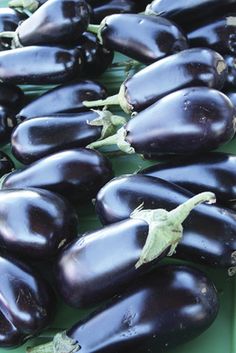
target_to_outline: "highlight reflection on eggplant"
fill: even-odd
[[[29,349],[27,353],[49,353],[57,351],[56,347],[67,346],[68,352],[93,353],[99,351],[113,353],[132,352],[147,353],[151,351],[164,351],[179,344],[184,343],[196,337],[206,330],[216,318],[219,306],[217,293],[214,284],[202,271],[184,266],[170,265],[161,267],[136,283],[115,299],[93,313],[86,319],[80,321],[67,331],[55,336],[53,342]]]

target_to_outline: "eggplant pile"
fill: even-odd
[[[217,317],[222,302],[218,292],[222,285],[208,276],[208,268],[228,279],[236,274],[236,154],[233,147],[236,128],[236,18],[234,11],[236,0],[194,0],[188,1],[148,0],[10,0],[7,7],[0,9],[0,272],[0,348],[16,348],[32,338],[39,340],[27,342],[27,353],[82,353],[165,352],[198,336],[208,329]],[[71,307],[77,317],[71,327],[63,322],[56,335],[52,337],[58,299]],[[79,310],[89,310],[91,314],[81,320]],[[123,157],[129,173],[122,174]],[[48,343],[39,344],[42,337],[52,338]],[[148,166],[141,161],[140,157],[150,159]]]

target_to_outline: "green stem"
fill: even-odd
[[[95,149],[106,146],[117,145],[117,134],[115,134],[113,135],[108,137],[104,139],[96,141],[87,146],[87,148]]]
[[[13,39],[15,36],[15,32],[11,31],[5,31],[0,33],[0,38],[8,38]]]
[[[64,330],[64,332],[56,334],[53,339],[53,341],[36,347],[31,348],[27,348],[27,353],[75,353],[79,351],[80,347],[77,341],[67,336],[66,332]]]
[[[37,353],[35,352],[40,353],[54,353],[54,347],[53,340],[52,342],[45,344],[40,345],[36,347],[31,348],[31,347],[26,349],[26,352],[29,353],[34,353],[32,352]]]
[[[87,27],[87,31],[92,32],[90,33],[98,34],[100,26],[101,25],[97,25],[89,24],[88,29]]]
[[[98,117],[92,121],[88,122],[89,125],[94,126],[98,126],[102,127],[101,135],[99,139],[99,140],[103,140],[109,136],[116,134],[117,126],[123,125],[127,122],[125,118],[121,116],[113,115],[110,111],[106,110],[101,110],[103,111],[98,110],[94,110],[95,113],[97,113]]]
[[[194,208],[201,203],[206,202],[212,203],[215,202],[215,195],[210,192],[205,192],[195,196],[173,210],[169,212],[163,209],[149,210],[142,210],[142,205],[135,210],[131,215],[131,218],[144,220],[149,225],[149,229],[147,238],[139,259],[135,266],[137,269],[144,264],[152,261],[156,259],[168,249],[170,249],[168,255],[169,256],[173,255],[177,246],[183,235],[183,229],[182,224],[183,222]]]
[[[9,7],[17,9],[18,8],[23,10],[30,11],[30,13],[34,12],[38,9],[39,5],[38,1],[36,0],[10,0],[8,4]]]
[[[112,96],[111,96],[103,100],[89,101],[83,101],[83,105],[89,108],[94,107],[102,106],[119,105],[119,95],[117,94]]]

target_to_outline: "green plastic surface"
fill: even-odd
[[[202,335],[188,343],[168,351],[167,353],[236,353],[236,278],[228,278],[226,271],[219,271],[212,269],[200,268],[207,272],[214,281],[219,293],[220,301],[220,309],[218,317],[212,326]],[[58,306],[58,312],[55,320],[51,327],[43,333],[40,337],[27,342],[24,346],[10,351],[13,353],[24,353],[26,347],[43,343],[50,339],[54,333],[68,328],[82,318],[85,317],[88,312],[76,310],[68,307],[59,301]],[[115,173],[117,175],[135,172],[140,169],[154,163],[155,162],[145,161],[141,158],[136,156],[123,156],[112,158],[112,161]],[[109,93],[113,94],[117,93],[120,84],[125,78],[127,73],[122,68],[116,67],[106,73],[101,77],[101,81],[109,88]],[[97,228],[101,225],[96,219],[92,205],[86,209],[80,212],[80,233]],[[44,92],[49,87],[23,86],[25,92],[32,98]],[[227,145],[222,147],[220,150],[236,154],[236,139]],[[7,6],[7,1],[0,0],[0,7]],[[4,349],[0,349],[0,353],[9,352],[9,350]],[[3,149],[8,152],[9,146]],[[120,114],[120,111],[115,112]]]

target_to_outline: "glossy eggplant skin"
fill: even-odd
[[[78,342],[81,353],[103,353],[141,352],[145,353],[157,351],[161,352],[185,342],[199,335],[210,326],[216,317],[218,310],[218,296],[213,283],[199,270],[184,266],[171,265],[162,266],[153,273],[137,282],[125,292],[92,314],[86,319],[76,324],[67,331],[67,335]]]
[[[224,90],[229,90],[227,89],[235,88],[236,86],[236,60],[233,55],[226,55],[224,58],[227,65],[228,69],[227,79],[224,86]]]
[[[230,91],[226,91],[225,93],[231,101],[233,104],[236,109],[236,92]]]
[[[132,77],[127,79],[124,84],[125,97],[133,112],[138,112],[144,109],[163,97],[170,93],[185,87],[198,86],[206,86],[212,88],[221,89],[223,86],[226,79],[227,71],[227,67],[222,56],[214,51],[203,48],[193,48],[170,56],[154,63],[141,70]]]
[[[44,259],[48,260],[56,255],[60,247],[71,240],[77,235],[78,227],[78,219],[75,211],[68,202],[61,197],[53,193],[46,190],[34,189],[20,189],[16,190],[0,190],[0,217],[1,221],[0,230],[0,247],[22,258]]]
[[[17,123],[14,112],[6,106],[0,105],[0,145],[3,145],[9,142],[10,142],[11,136],[11,134],[14,128],[17,124]]]
[[[136,2],[132,0],[109,0],[103,1],[99,0],[101,1],[89,1],[89,2],[92,7],[92,14],[90,22],[94,24],[100,24],[100,23],[105,17],[113,14],[126,13],[134,13],[138,12],[139,9]]]
[[[236,265],[236,257],[235,253],[236,247],[236,216],[234,211],[226,208],[204,204],[197,207],[183,224],[184,232],[182,239],[177,247],[174,257],[205,265],[228,269]],[[109,224],[123,220],[130,216],[131,212],[144,202],[144,209],[164,208],[169,211],[193,196],[191,192],[181,187],[161,179],[142,175],[135,175],[116,178],[104,186],[98,193],[96,203],[96,211],[100,219],[103,224]]]
[[[14,165],[12,161],[9,156],[4,153],[5,152],[0,151],[0,177],[1,177],[6,174],[14,170]]]
[[[100,34],[102,42],[101,44],[106,48],[117,51],[145,64],[150,64],[160,59],[188,48],[187,40],[185,36],[177,26],[168,20],[161,17],[148,16],[139,14],[116,14],[105,17]]]
[[[33,14],[18,27],[17,34],[20,42],[22,46],[66,44],[71,41],[77,40],[87,28],[89,21],[89,9],[85,0],[50,0],[44,4]]]
[[[97,41],[97,36],[89,32],[84,32],[78,41],[76,45],[81,51],[83,50],[85,54],[85,60],[83,73],[85,77],[94,77],[102,74],[108,67],[112,63],[114,56],[114,51],[106,49]]]
[[[45,93],[31,102],[27,105],[18,113],[17,118],[21,120],[34,117],[50,115],[58,113],[68,113],[85,111],[89,110],[83,105],[83,101],[88,100],[94,100],[103,99],[107,97],[107,92],[104,86],[94,81],[88,80],[76,80],[59,86]]]
[[[12,111],[18,112],[22,107],[24,102],[24,97],[25,99],[24,93],[20,88],[20,87],[10,84],[2,82],[0,84],[0,105],[6,106]]]
[[[18,160],[24,164],[29,164],[41,158],[60,151],[73,148],[81,147],[85,147],[90,143],[97,140],[101,137],[102,127],[89,125],[91,121],[98,118],[100,116],[94,111],[87,111],[89,112],[64,114],[46,117],[30,119],[23,122],[15,129],[12,135],[11,140],[12,153]]]
[[[179,25],[183,26],[187,23],[195,23],[200,20],[205,20],[214,14],[228,13],[235,10],[236,0],[187,0],[189,1],[183,0],[174,1],[170,0],[153,0],[146,11],[147,15],[151,10],[152,14],[159,15],[177,22]]]
[[[0,332],[0,347],[7,348],[13,348],[22,344],[30,338],[37,335],[51,323],[55,313],[55,297],[53,292],[46,282],[36,273],[24,263],[11,257],[0,255],[0,272],[1,276],[0,291],[0,315],[1,319]]]
[[[217,51],[222,54],[231,54],[235,55],[236,51],[236,16],[231,15],[225,16],[211,22],[202,25],[194,29],[188,33],[188,37],[189,43],[191,47],[207,47]]]
[[[57,47],[41,46],[31,46],[24,48],[14,49],[0,53],[0,79],[4,82],[15,84],[59,84],[70,80],[79,75],[83,67],[84,58],[82,53],[77,49],[70,50]]]
[[[66,198],[76,202],[80,202],[95,197],[100,188],[109,180],[112,178],[113,174],[109,160],[101,154],[95,151],[83,148],[76,149],[59,152],[43,158],[22,170],[18,169],[18,170],[8,175],[3,182],[2,187],[3,189],[22,188],[40,188],[55,192],[60,194]]]
[[[190,87],[171,93],[136,115],[135,119],[131,119],[125,127],[126,135],[125,139],[134,149],[136,153],[158,155],[175,154],[191,154],[204,152],[212,150],[231,140],[235,134],[236,124],[236,113],[233,105],[226,95],[216,90],[205,87]]]
[[[180,186],[196,194],[205,191],[211,191],[216,194],[217,201],[227,207],[236,209],[236,188],[235,184],[236,176],[236,156],[232,154],[216,152],[188,157],[181,157],[167,162],[161,163],[145,169],[140,172],[142,174],[163,179]]]
[[[118,293],[142,274],[148,271],[152,266],[150,263],[135,270],[135,265],[138,261],[145,243],[147,237],[149,226],[145,221],[128,219],[123,221],[103,227],[102,229],[87,233],[80,238],[72,242],[61,251],[55,265],[55,276],[58,290],[65,302],[73,307],[82,308],[90,307],[108,299]]]

